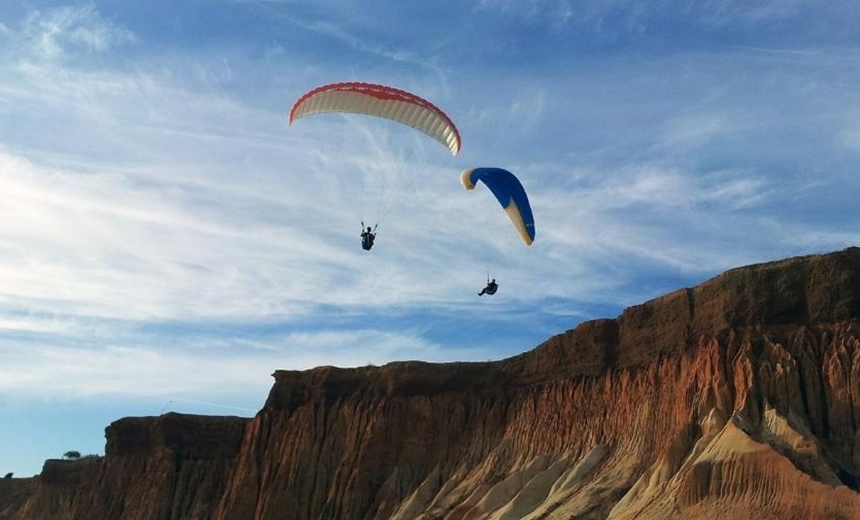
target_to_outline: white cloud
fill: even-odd
[[[678,116],[668,120],[664,124],[663,134],[660,138],[660,146],[667,148],[680,147],[687,149],[704,145],[715,138],[728,136],[743,130],[746,125],[742,121],[742,117],[735,114],[717,113],[698,113],[682,116]]]
[[[143,184],[143,179],[95,171],[81,172],[42,170],[7,154],[0,161],[0,184],[5,195],[0,206],[5,217],[0,225],[0,245],[6,253],[0,261],[0,276],[7,296],[64,305],[68,311],[107,317],[172,317],[255,312],[255,294],[275,296],[263,288],[270,275],[279,278],[287,273],[272,262],[279,256],[299,249],[307,260],[332,256],[323,246],[305,240],[293,232],[289,241],[287,230],[260,222],[250,228],[232,220],[233,215],[209,212],[206,202],[224,191],[204,190],[181,190],[168,182]],[[269,258],[262,272],[244,267],[248,258]],[[289,309],[281,297],[274,308]]]
[[[848,118],[848,121],[844,124],[839,136],[841,141],[841,144],[853,152],[860,152],[860,112],[852,112]]]
[[[754,3],[748,3],[741,0],[719,0],[706,3],[700,14],[702,21],[714,26],[725,26],[739,23],[751,26],[782,20],[793,17],[799,14],[803,6],[810,4],[809,0],[766,0]]]
[[[71,51],[81,49],[91,52],[103,52],[112,47],[134,41],[134,35],[125,28],[103,18],[94,4],[86,4],[77,6],[67,6],[45,11],[33,11],[26,19],[21,28],[21,35],[28,43],[29,48],[39,56],[46,58],[61,58]]]
[[[475,10],[479,12],[496,12],[515,19],[526,25],[541,25],[556,31],[562,29],[573,14],[574,10],[569,0],[554,0],[547,2],[536,0],[478,0]]]
[[[775,194],[774,188],[769,186],[764,178],[751,172],[739,171],[718,171],[701,177],[703,183],[699,197],[699,202],[721,204],[724,211],[749,209],[767,202],[773,199]]]
[[[858,130],[854,50],[826,46],[847,32],[832,12],[806,24],[810,3],[713,1],[700,6],[674,3],[487,1],[457,17],[449,4],[426,4],[414,24],[364,5],[359,16],[342,1],[282,10],[274,1],[227,5],[231,23],[218,24],[185,8],[170,11],[183,35],[151,18],[126,25],[124,3],[116,2],[109,18],[92,3],[33,12],[18,22],[0,15],[0,291],[0,398],[29,404],[42,400],[52,418],[58,401],[77,398],[87,409],[110,403],[117,415],[156,413],[194,403],[221,406],[196,412],[252,411],[271,386],[271,371],[327,365],[355,366],[401,359],[440,361],[496,358],[531,348],[551,334],[735,267],[794,254],[839,249],[860,240],[856,207]],[[366,118],[321,116],[287,127],[285,117],[294,98],[319,82],[353,78],[413,88],[455,117],[464,135],[464,152],[455,158],[423,135]],[[524,247],[494,197],[485,188],[467,192],[458,185],[459,171],[468,166],[502,166],[522,175],[535,211],[538,239]],[[368,254],[359,248],[358,219],[373,212],[382,198],[395,202],[382,220],[377,246]],[[500,293],[492,299],[476,297],[488,273],[500,280]],[[76,413],[56,430],[72,432],[86,420]],[[134,396],[148,396],[145,407],[129,408]],[[672,29],[683,21],[692,29],[681,35]],[[725,47],[737,34],[746,46]],[[516,45],[514,60],[503,50]]]
[[[169,339],[147,336],[143,346],[128,339],[148,325],[277,322],[280,326],[326,321],[332,329],[348,328],[324,337],[282,336],[247,339],[252,350],[276,349],[245,370],[270,369],[290,343],[308,347],[291,353],[287,368],[330,362],[332,355],[316,356],[316,348],[358,364],[405,356],[431,360],[442,349],[422,342],[423,329],[384,337],[384,331],[356,331],[332,317],[404,312],[455,313],[470,308],[488,270],[501,279],[506,298],[480,304],[498,311],[557,299],[552,312],[588,314],[581,308],[596,304],[624,306],[657,289],[638,282],[656,272],[674,283],[755,259],[766,259],[785,245],[792,250],[790,223],[774,228],[763,218],[767,205],[794,188],[760,162],[747,160],[764,154],[755,145],[719,148],[727,135],[760,131],[746,122],[764,120],[783,95],[759,113],[736,83],[716,81],[732,67],[708,60],[667,81],[680,62],[671,59],[641,67],[551,71],[533,79],[501,77],[492,89],[465,82],[479,92],[473,108],[451,107],[468,125],[465,154],[453,159],[423,136],[360,118],[320,117],[287,127],[283,118],[305,79],[287,79],[291,92],[266,99],[224,87],[252,67],[239,56],[226,61],[221,53],[146,58],[132,71],[29,60],[0,63],[0,110],[14,131],[0,129],[0,213],[0,329],[26,343],[54,338],[57,351],[90,337],[98,344],[94,368],[139,356],[155,369],[171,374],[170,362],[188,368],[199,356],[182,348],[175,358],[158,349]],[[522,246],[502,209],[485,189],[466,193],[458,184],[458,172],[472,160],[490,160],[524,174],[537,218],[538,240],[533,247]],[[75,23],[96,25],[99,14],[91,9],[42,39],[63,49],[109,49],[123,40],[95,31],[73,37]],[[376,248],[368,254],[358,248],[358,219],[374,211],[382,198],[395,202],[383,220]],[[835,243],[853,235],[841,233],[818,239],[810,226],[811,243]],[[352,42],[342,27],[311,26]],[[376,342],[382,346],[367,360],[362,346]],[[223,348],[229,351],[238,339],[228,333]],[[719,93],[697,105],[702,91]],[[230,363],[210,367],[217,377]],[[46,353],[48,366],[62,365]],[[706,165],[705,154],[720,159]],[[116,383],[108,373],[106,387]]]
[[[133,343],[125,344],[125,340],[115,340],[104,345],[89,345],[85,347],[51,346],[50,339],[40,345],[7,341],[0,343],[0,392],[13,394],[20,398],[31,397],[67,399],[103,395],[142,395],[204,399],[215,392],[227,395],[264,395],[272,382],[267,376],[277,369],[302,370],[324,365],[347,367],[384,364],[392,359],[418,359],[428,361],[450,361],[459,354],[417,338],[416,330],[398,332],[359,329],[338,331],[290,333],[252,342],[221,337],[226,343],[218,345],[219,338],[187,338],[180,344],[160,338],[159,345],[141,344],[141,334]],[[485,356],[486,352],[476,351],[469,353],[460,353],[458,357]]]
[[[437,81],[444,82],[447,76],[442,69],[433,55],[417,49],[406,49],[400,46],[394,46],[388,43],[387,34],[377,34],[378,29],[362,25],[361,16],[353,16],[348,7],[340,7],[332,11],[321,9],[314,17],[297,15],[294,9],[281,9],[290,2],[265,2],[255,6],[264,9],[268,15],[286,22],[305,31],[337,42],[342,49],[353,50],[384,62],[391,62],[401,69],[413,65],[432,73]],[[339,81],[350,80],[363,81],[362,77],[341,77],[329,81]],[[266,51],[271,57],[273,52],[280,53],[277,46],[271,47]],[[354,70],[348,74],[354,75]],[[389,5],[384,9],[391,9]],[[437,32],[436,39],[440,38]],[[408,88],[407,84],[401,87]]]
[[[45,335],[83,338],[87,337],[93,338],[93,330],[89,327],[84,327],[79,323],[74,320],[65,317],[61,318],[49,316],[25,315],[21,316],[10,314],[8,315],[0,315],[0,331],[5,331],[8,333],[33,333],[41,335]],[[5,296],[2,300],[6,300]]]
[[[5,393],[13,393],[19,396],[71,398],[110,394],[143,394],[167,396],[178,394],[202,396],[216,387],[238,393],[246,393],[253,389],[262,394],[270,383],[266,375],[271,373],[273,358],[261,359],[250,356],[238,356],[224,357],[192,355],[183,349],[161,351],[137,347],[124,347],[118,346],[78,348],[56,348],[27,345],[28,353],[23,348],[13,351],[15,356],[7,355],[0,373],[0,389]]]
[[[613,171],[593,172],[587,183],[573,193],[566,193],[557,200],[560,207],[566,201],[573,200],[583,216],[628,210],[648,210],[662,213],[675,212],[687,212],[700,209],[706,204],[720,203],[724,205],[720,211],[752,206],[764,200],[770,195],[764,180],[753,172],[733,171],[700,172],[679,166],[643,163],[630,165]],[[688,217],[682,213],[677,218],[682,221]]]

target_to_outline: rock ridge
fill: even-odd
[[[752,517],[771,519],[860,519],[860,248],[732,269],[693,288],[684,288],[625,310],[618,318],[587,321],[518,356],[494,362],[436,364],[413,361],[355,368],[320,367],[306,371],[278,370],[266,404],[253,419],[177,416],[121,419],[108,427],[106,457],[94,464],[67,472],[46,466],[40,479],[0,485],[0,520],[107,519],[301,520],[652,519]]]

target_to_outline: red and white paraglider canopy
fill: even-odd
[[[290,111],[289,123],[307,116],[323,113],[340,112],[363,114],[390,120],[412,127],[423,132],[448,147],[453,155],[457,155],[461,146],[460,134],[453,122],[443,111],[425,99],[406,91],[382,85],[357,82],[346,82],[326,85],[318,87],[301,96]]]

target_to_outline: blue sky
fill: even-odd
[[[38,474],[43,460],[71,450],[102,454],[104,426],[123,416],[179,412],[252,416],[264,403],[275,369],[305,369],[320,365],[356,366],[408,359],[439,361],[499,359],[522,352],[586,319],[617,316],[624,308],[745,264],[843,248],[860,243],[860,180],[860,4],[852,1],[507,1],[380,2],[243,0],[46,2],[11,0],[0,4],[0,473]],[[287,113],[298,96],[316,86],[340,80],[384,83],[415,92],[444,109],[459,126],[464,145],[459,156],[412,129],[361,116],[319,115],[287,126]],[[458,182],[461,169],[494,165],[516,172],[531,196],[538,239],[526,248],[487,190],[464,191]],[[378,243],[370,254],[360,250],[359,219],[380,220]],[[497,296],[477,298],[488,272],[501,282]]]

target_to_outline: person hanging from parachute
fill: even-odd
[[[498,285],[494,277],[491,281],[488,281],[486,287],[482,289],[482,291],[477,295],[482,296],[485,294],[490,295],[494,295],[498,289]]]
[[[373,247],[376,234],[376,228],[378,224],[373,229],[368,225],[365,230],[365,225],[363,221],[361,222],[362,230],[361,236],[362,242],[362,248],[367,251],[368,251]]]
[[[536,234],[534,217],[531,208],[528,197],[521,183],[513,173],[500,168],[481,167],[467,169],[462,172],[460,179],[462,186],[468,190],[474,190],[479,180],[490,190],[506,213],[515,229],[525,245],[530,246],[534,242]],[[487,286],[479,293],[479,297],[485,294],[494,295],[499,287],[494,278],[489,282],[489,275]]]
[[[319,86],[302,95],[294,104],[289,114],[289,125],[305,117],[328,113],[358,114],[375,117],[398,123],[422,132],[446,147],[454,157],[459,153],[461,146],[461,137],[456,125],[446,113],[429,101],[413,93],[389,86],[360,82],[342,82]],[[362,221],[362,248],[369,251],[373,245],[375,237],[375,228],[366,227]]]

